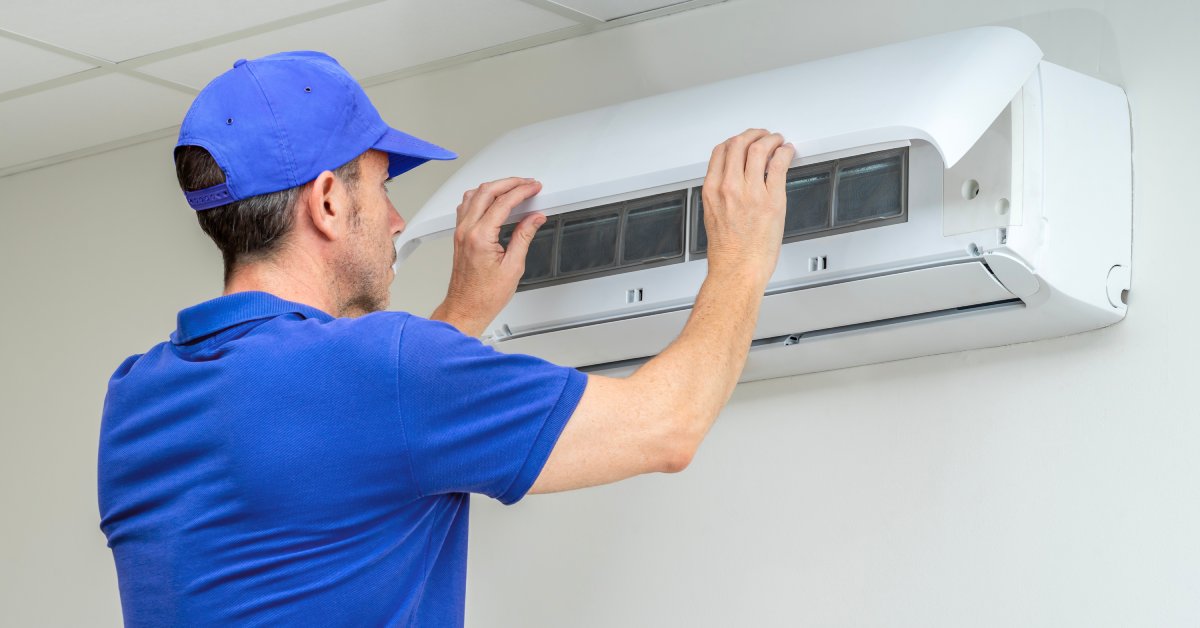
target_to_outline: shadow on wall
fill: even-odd
[[[1064,9],[1045,12],[996,23],[995,25],[1015,28],[1029,35],[1042,49],[1046,60],[1120,86],[1124,86],[1115,33],[1110,22],[1099,12],[1087,9]]]

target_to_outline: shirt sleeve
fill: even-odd
[[[586,387],[587,376],[573,368],[558,366],[532,356],[501,353],[447,324],[411,316],[405,323],[399,342],[399,411],[416,482],[422,495],[462,492],[482,493],[510,505],[523,497],[535,481]]]

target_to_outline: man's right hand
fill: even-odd
[[[612,482],[643,473],[679,471],[687,466],[723,405],[728,401],[745,364],[764,291],[778,259],[786,210],[785,180],[795,149],[778,135],[754,128],[730,139],[715,148],[703,189],[709,272],[682,333],[669,347],[624,380],[589,374],[586,390],[533,487],[533,493],[561,491]]]
[[[784,144],[783,136],[761,129],[750,129],[716,146],[713,151],[702,190],[705,226],[708,239],[709,274],[749,273],[749,278],[765,284],[774,270],[782,242],[786,209],[784,181],[795,152],[791,144]]]

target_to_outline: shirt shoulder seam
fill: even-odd
[[[415,466],[412,459],[412,448],[405,427],[405,418],[402,406],[401,376],[402,372],[401,363],[401,345],[403,341],[403,333],[411,316],[404,316],[400,324],[395,326],[394,336],[390,344],[390,348],[393,353],[392,357],[396,412],[401,437],[404,442],[404,454],[410,476],[419,498],[424,498],[428,496],[422,487],[415,470]]]

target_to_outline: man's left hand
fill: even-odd
[[[524,217],[515,228],[507,249],[499,243],[499,231],[514,207],[541,191],[541,183],[533,179],[508,178],[487,183],[466,192],[457,210],[457,225],[454,236],[453,268],[446,299],[429,318],[450,323],[466,335],[479,336],[510,300],[525,269],[525,260],[532,238],[546,219],[542,214],[532,213]]]

